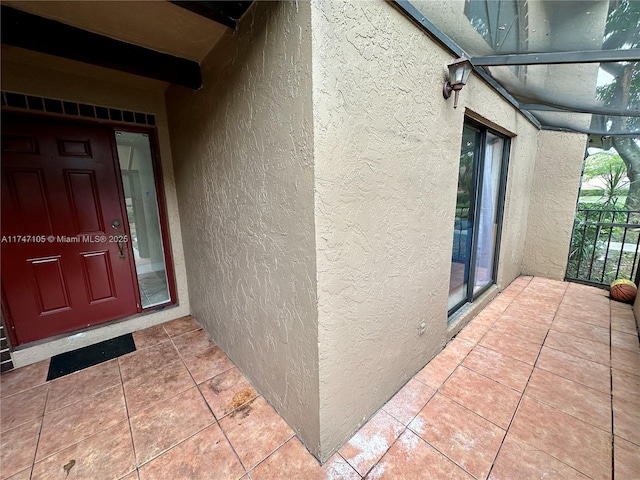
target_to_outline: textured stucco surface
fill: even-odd
[[[257,2],[243,19],[238,32],[226,35],[202,64],[205,88],[195,93],[178,87],[168,89],[167,97],[177,182],[182,216],[192,312],[213,338],[300,436],[312,452],[319,454],[318,363],[313,182],[313,137],[312,133],[310,8],[308,3]]]
[[[320,419],[322,458],[326,458],[443,346],[446,337],[448,288],[461,135],[465,108],[503,128],[523,135],[527,139],[514,148],[520,155],[510,176],[508,222],[503,236],[507,251],[501,274],[507,283],[520,273],[529,191],[537,130],[476,77],[462,92],[458,110],[440,95],[447,65],[453,59],[389,4],[381,2],[312,2],[313,80],[316,192],[315,197],[320,365]],[[418,324],[425,321],[425,334],[418,336]]]
[[[16,366],[26,365],[60,353],[78,348],[189,314],[189,297],[183,251],[181,227],[175,184],[164,96],[165,84],[121,73],[113,76],[109,70],[94,67],[87,69],[85,65],[71,61],[58,61],[53,57],[31,53],[27,56],[30,63],[20,63],[2,58],[2,86],[4,90],[125,109],[156,114],[158,144],[161,161],[172,254],[177,288],[178,306],[147,314],[94,329],[14,352]],[[45,68],[35,65],[39,57],[47,65],[60,65],[60,69],[54,68]],[[20,55],[10,55],[15,61]],[[101,75],[114,81],[100,79]],[[91,76],[83,75],[89,71]]]
[[[582,134],[561,132],[541,131],[539,137],[532,192],[528,218],[523,270],[524,274],[562,280],[565,275],[583,161],[586,145],[586,136]]]

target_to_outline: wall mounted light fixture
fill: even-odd
[[[452,92],[455,92],[454,103],[454,108],[457,108],[459,92],[466,83],[473,68],[470,60],[464,57],[460,57],[455,61],[448,65],[449,75],[449,79],[444,83],[443,90],[443,95],[446,100],[450,97]]]

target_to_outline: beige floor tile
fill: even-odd
[[[518,441],[508,434],[500,450],[489,478],[491,480],[512,480],[545,479],[570,480],[590,480],[588,477],[550,455],[536,448]]]
[[[436,391],[434,388],[430,387],[415,379],[410,379],[390,400],[384,405],[383,410],[405,425],[408,425],[419,412],[426,404]]]
[[[184,358],[188,356],[192,356],[200,352],[215,346],[215,345],[204,330],[200,329],[172,338],[173,342],[181,356]]]
[[[538,323],[532,322],[530,318],[523,318],[511,316],[507,316],[506,311],[495,323],[492,327],[492,331],[497,331],[514,336],[535,344],[540,345],[543,343],[549,328],[548,324],[542,325]]]
[[[355,471],[339,454],[334,454],[322,467],[297,438],[293,437],[255,468],[251,473],[252,480],[279,480],[284,478],[293,479],[316,480],[331,480],[335,479],[354,480],[360,480],[360,476]]]
[[[131,417],[130,421],[137,461],[139,466],[143,464],[201,430],[215,422],[214,418],[197,388],[193,388],[159,403]]]
[[[285,422],[261,396],[220,420],[220,425],[240,459],[246,469],[250,470],[293,436],[293,431]]]
[[[8,477],[30,468],[33,463],[42,421],[43,420],[39,419],[24,424],[0,434],[0,478],[4,479]]]
[[[476,343],[462,338],[456,338],[446,346],[442,352],[438,355],[456,363],[460,363],[469,352],[475,347]]]
[[[482,479],[486,478],[505,434],[504,430],[439,393],[437,393],[414,420],[410,423],[409,428],[457,464],[477,478]]]
[[[44,384],[4,398],[0,401],[0,428],[2,432],[37,419],[44,415],[45,404],[49,388],[49,384]]]
[[[615,330],[611,332],[611,346],[614,347],[630,351],[636,353],[640,353],[640,345],[639,338],[637,334],[630,334],[623,332],[615,331]]]
[[[43,384],[46,382],[50,361],[49,359],[4,373],[0,377],[0,396],[3,398]]]
[[[611,364],[612,368],[624,371],[636,375],[640,374],[640,353],[633,352],[615,347],[612,347],[611,352]]]
[[[168,340],[169,336],[165,330],[164,326],[160,324],[141,330],[132,333],[137,351],[163,342]]]
[[[86,438],[126,420],[127,414],[121,385],[117,385],[90,397],[86,397],[82,400],[49,413],[45,414],[37,452],[36,461],[39,461],[50,455],[66,448]]]
[[[250,401],[256,398],[258,394],[242,374],[236,367],[232,368],[200,384],[199,388],[214,414],[216,418],[220,419]]]
[[[519,392],[464,367],[459,366],[441,388],[440,392],[461,405],[506,430],[514,414],[521,396]]]
[[[610,345],[610,340],[609,329],[575,320],[558,315],[556,315],[550,329],[553,330],[595,342],[602,343],[606,345]]]
[[[618,398],[627,401],[640,405],[640,376],[631,374],[621,370],[613,369],[612,372],[612,394],[614,398]]]
[[[482,323],[470,321],[472,322],[463,328],[457,336],[456,339],[463,339],[475,343],[479,342],[489,329],[491,324],[487,323]]]
[[[470,322],[445,349],[412,379],[341,450],[351,463],[370,479],[457,479],[484,478],[518,480],[553,478],[605,480],[611,476],[612,459],[617,480],[636,479],[640,464],[640,345],[631,306],[610,301],[604,290],[529,276],[515,281]],[[247,480],[361,478],[355,469],[338,452],[321,467],[279,415],[258,394],[191,316],[133,333],[138,351],[47,383],[48,360],[1,375],[0,425],[1,429],[0,480],[20,480],[65,477],[63,465],[76,461],[67,478],[134,480],[224,478]],[[525,394],[511,423],[511,414],[526,385]],[[134,439],[141,467],[139,476],[133,451]],[[613,419],[615,449],[611,449]],[[503,444],[504,428],[511,425]],[[212,411],[222,420],[217,424]]]
[[[550,330],[545,341],[544,346],[558,350],[571,355],[589,360],[606,366],[610,366],[610,351],[609,346],[599,342],[595,342],[578,337],[553,330]]]
[[[54,454],[35,464],[33,469],[32,480],[68,479],[107,480],[124,476],[136,468],[130,430],[128,422],[124,421],[108,429],[104,430]],[[64,469],[66,465],[70,466],[68,476]]]
[[[139,477],[138,471],[136,470],[134,470],[134,471],[120,478],[119,480],[140,480]]]
[[[637,445],[640,445],[640,405],[623,400],[614,396],[613,401],[613,418],[614,434]]]
[[[171,337],[179,336],[192,331],[202,328],[196,321],[193,317],[189,316],[185,316],[175,320],[161,324],[167,334]]]
[[[599,428],[611,432],[611,399],[609,394],[593,389],[538,368],[535,368],[525,391],[526,395],[562,411]]]
[[[463,360],[463,365],[472,370],[505,385],[521,392],[524,388],[532,370],[533,366],[479,345]]]
[[[440,388],[440,386],[458,366],[458,362],[453,362],[441,356],[437,356],[429,362],[426,366],[415,375],[415,379],[434,389]]]
[[[372,417],[368,421],[339,451],[340,455],[363,477],[378,461],[386,452],[395,440],[403,432],[406,427],[389,415],[385,411],[381,410]]]
[[[614,478],[617,480],[637,480],[640,472],[640,446],[627,441],[617,436],[614,436]]]
[[[120,357],[118,360],[120,367],[122,379],[124,382],[158,368],[169,366],[171,363],[181,361],[176,349],[171,341],[167,341]]]
[[[605,393],[609,393],[611,383],[609,367],[553,349],[547,347],[543,347],[536,366],[539,368]]]
[[[228,370],[234,367],[233,363],[219,347],[214,345],[204,350],[202,350],[183,356],[183,359],[190,373],[198,384],[203,382]]]
[[[454,480],[473,480],[472,476],[411,431],[407,429],[397,440],[367,476],[367,480],[382,480],[386,479],[409,480],[439,479]]]
[[[515,439],[529,446],[540,450],[554,457],[591,478],[606,480],[611,478],[611,434],[597,428],[561,411],[537,401],[525,395],[517,412],[509,432]]]
[[[509,334],[503,333],[498,330],[490,330],[482,339],[479,344],[485,347],[521,361],[532,365],[535,363],[541,347],[540,345]]]
[[[123,384],[129,416],[133,416],[145,409],[196,386],[194,382],[183,362],[172,362],[168,367],[150,371],[135,377]]]
[[[28,469],[22,471],[11,476],[6,479],[8,480],[30,480],[31,476],[32,468],[28,468]]]
[[[531,295],[527,297],[523,294],[516,298],[508,308],[504,312],[501,316],[508,317],[539,326],[548,327],[551,323],[558,308],[559,300],[550,300],[538,295]]]
[[[60,377],[50,382],[50,390],[45,411],[48,413],[94,395],[109,388],[119,385],[121,381],[119,368],[117,358],[85,369]]]
[[[631,334],[637,334],[637,328],[635,319],[631,305],[626,304],[614,301],[610,301],[611,311],[611,329]]]
[[[217,424],[213,424],[144,465],[140,469],[140,480],[219,480],[238,479],[244,475],[245,471],[222,432]]]
[[[590,302],[579,298],[574,302],[563,302],[558,310],[558,316],[607,329],[609,329],[610,323],[610,314],[608,301],[599,300]]]

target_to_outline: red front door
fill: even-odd
[[[134,314],[138,311],[134,276],[129,244],[126,237],[126,217],[123,212],[112,133],[108,128],[35,117],[3,114],[2,135],[2,215],[1,274],[9,320],[18,344],[34,341]]]

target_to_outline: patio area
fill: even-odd
[[[1,438],[0,478],[16,480],[37,479],[189,479],[444,479],[637,479],[640,474],[640,351],[638,333],[631,306],[608,300],[608,291],[540,278],[520,277],[484,309],[438,356],[419,372],[321,468],[289,428],[192,318],[187,317],[133,334],[138,351],[47,383],[48,360],[1,376]]]

